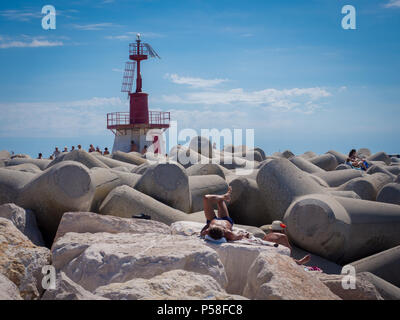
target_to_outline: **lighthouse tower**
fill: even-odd
[[[138,33],[136,43],[129,44],[129,59],[133,61],[126,62],[121,92],[127,92],[130,106],[129,112],[115,112],[107,114],[107,128],[114,132],[115,138],[112,152],[119,151],[129,152],[134,151],[141,152],[146,145],[149,152],[165,154],[165,143],[162,136],[163,132],[169,128],[170,116],[170,112],[152,111],[148,111],[148,94],[142,91],[141,62],[149,58],[160,58],[154,50],[149,44],[141,42],[140,35]],[[136,91],[132,93],[132,88],[135,72],[136,65]]]

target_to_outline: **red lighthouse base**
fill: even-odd
[[[148,124],[149,122],[148,99],[148,93],[138,92],[136,93],[131,93],[130,96],[130,124]]]

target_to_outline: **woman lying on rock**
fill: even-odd
[[[244,233],[242,232],[237,234],[232,231],[233,224],[234,224],[233,220],[230,216],[225,202],[229,202],[231,198],[232,189],[230,186],[227,193],[223,195],[214,195],[208,194],[203,197],[203,203],[205,215],[207,222],[200,235],[211,241],[221,243],[228,241],[233,241],[245,239],[249,239],[250,235],[248,232]],[[263,240],[271,242],[288,247],[291,251],[291,248],[287,237],[284,233],[284,226],[286,227],[283,223],[274,221],[273,226],[273,232],[265,236]],[[301,265],[306,263],[311,259],[310,255],[307,255],[299,260],[294,259],[297,264]],[[217,216],[215,215],[214,208],[214,204],[217,204],[218,210]],[[279,228],[275,226],[278,222]]]
[[[201,230],[201,236],[203,236],[207,239],[215,242],[216,241],[222,242],[239,240],[249,237],[249,233],[239,233],[237,234],[232,231],[233,223],[234,225],[233,219],[229,215],[228,208],[227,210],[226,202],[230,202],[232,190],[229,186],[227,193],[223,195],[213,195],[209,194],[204,196],[203,201],[204,211],[207,222],[205,227]],[[215,215],[214,208],[214,204],[217,204],[218,210],[218,216]]]

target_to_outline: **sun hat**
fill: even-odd
[[[286,227],[286,225],[281,222],[283,221],[276,220],[274,221],[273,221],[269,228],[271,229],[269,230],[276,231],[281,231],[285,229]]]

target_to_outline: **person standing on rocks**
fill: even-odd
[[[285,223],[284,225],[281,221],[276,220],[271,224],[270,229],[270,233],[266,234],[262,240],[267,241],[279,244],[284,246],[292,250],[287,236],[285,233],[286,227]],[[300,259],[301,260],[294,259],[297,264],[301,265],[305,264],[310,261],[311,257],[309,254]]]
[[[42,153],[39,153],[37,159],[42,159]]]
[[[103,155],[108,155],[111,153],[109,152],[107,147],[105,147]]]
[[[52,155],[52,157],[53,155],[55,159],[60,153],[61,153],[58,148],[59,147],[55,147],[55,149]]]
[[[232,230],[233,224],[234,224],[233,220],[229,215],[228,208],[227,210],[226,202],[230,202],[232,190],[229,186],[228,192],[223,195],[216,195],[208,194],[203,197],[203,201],[204,211],[207,222],[206,226],[202,230],[200,235],[206,237],[206,240],[209,236],[212,240],[218,241],[224,238],[228,241],[240,240],[246,237],[250,237],[248,233],[244,234],[235,234]],[[214,204],[217,204],[218,210],[218,216],[215,215],[214,208]]]

